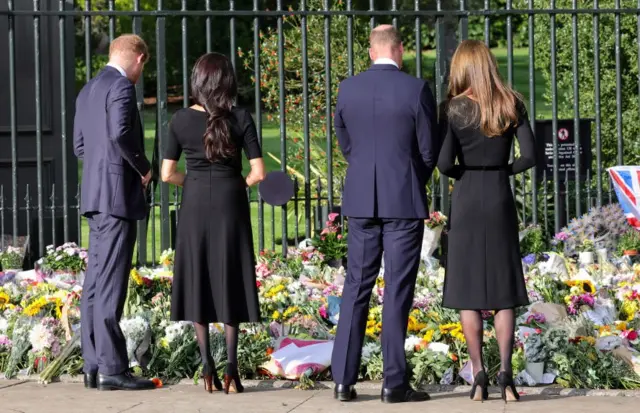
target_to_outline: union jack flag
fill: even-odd
[[[630,225],[639,230],[640,230],[640,166],[617,166],[608,169],[619,203],[625,214]]]

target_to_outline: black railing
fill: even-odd
[[[431,82],[439,102],[445,99],[449,58],[459,39],[478,37],[494,48],[506,81],[524,95],[531,119],[549,119],[552,125],[547,135],[541,135],[542,125],[531,122],[535,132],[550,145],[549,167],[511,178],[522,223],[540,223],[552,234],[570,219],[613,199],[605,167],[638,162],[640,126],[640,0],[545,0],[440,0],[436,1],[366,0],[303,0],[299,1],[219,0],[135,0],[121,3],[113,0],[71,1],[8,0],[0,9],[0,83],[5,113],[0,122],[0,178],[0,232],[14,236],[29,235],[34,255],[41,254],[47,243],[69,241],[87,244],[87,226],[78,215],[78,167],[70,146],[76,88],[95,74],[105,60],[106,45],[123,31],[142,34],[151,47],[153,62],[148,65],[145,76],[136,86],[139,108],[146,125],[149,154],[157,167],[165,146],[172,108],[189,106],[188,75],[196,55],[212,50],[228,52],[237,71],[241,89],[240,104],[252,107],[268,166],[290,172],[296,181],[294,200],[280,209],[265,205],[256,190],[249,190],[256,248],[283,248],[311,236],[329,212],[339,210],[344,164],[333,137],[332,110],[339,81],[362,70],[367,66],[366,31],[380,23],[390,23],[401,29],[408,54],[404,70]],[[151,213],[148,222],[141,222],[138,231],[138,261],[155,263],[161,251],[172,246],[180,198],[180,190],[156,181],[150,199]],[[436,173],[429,186],[432,209],[448,211],[450,182]],[[573,124],[573,133],[558,126],[564,119]],[[591,127],[587,135],[580,126],[587,117]],[[562,146],[564,137],[571,135],[574,142]],[[581,148],[596,156],[582,158]],[[277,115],[277,123],[267,119]]]

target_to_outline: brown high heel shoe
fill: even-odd
[[[203,379],[205,391],[211,393],[215,390],[216,391],[221,391],[223,387],[222,384],[217,376],[216,369],[211,367],[209,364],[203,364]]]
[[[228,366],[226,372],[224,376],[224,390],[225,394],[234,393],[241,393],[245,390],[240,381],[239,374],[237,368],[233,369]]]

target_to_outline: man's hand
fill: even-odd
[[[152,178],[152,174],[151,171],[149,171],[146,176],[142,177],[142,183],[145,188],[147,187],[150,182]]]

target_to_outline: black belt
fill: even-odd
[[[509,165],[497,165],[483,166],[461,165],[462,170],[479,171],[498,171],[507,170],[509,167]]]

